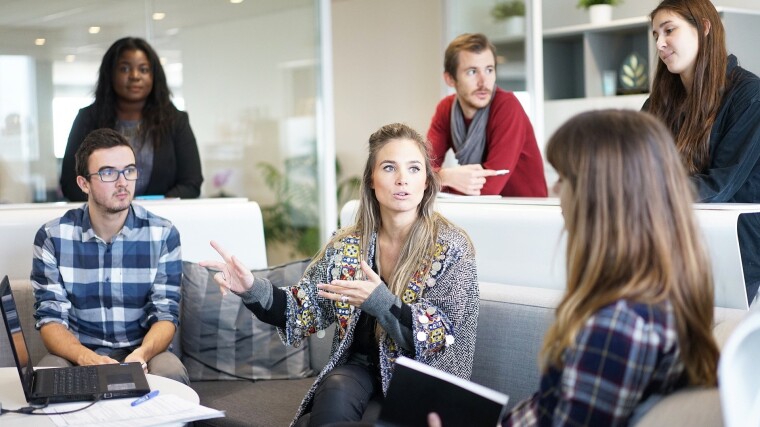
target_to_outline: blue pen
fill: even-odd
[[[147,394],[137,399],[131,403],[131,406],[136,406],[149,400],[155,397],[159,394],[159,390],[153,390]]]

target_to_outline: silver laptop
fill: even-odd
[[[27,401],[36,404],[143,396],[151,390],[140,363],[129,363],[42,369],[34,370],[26,341],[22,330],[20,318],[7,275],[0,281],[0,305],[9,343],[13,353],[24,393]]]

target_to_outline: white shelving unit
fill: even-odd
[[[616,20],[600,25],[585,24],[547,30],[543,32],[544,86],[545,91],[544,112],[544,135],[548,138],[560,125],[573,116],[584,111],[611,108],[640,109],[649,94],[633,94],[610,96],[603,96],[602,75],[605,70],[613,70],[617,73],[625,58],[634,52],[646,59],[647,75],[651,78],[653,71],[654,45],[652,41],[648,17],[637,17]]]
[[[544,71],[545,97],[547,101],[563,99],[597,97],[602,96],[602,73],[606,70],[613,70],[617,72],[624,59],[634,52],[647,60],[648,71],[652,69],[650,62],[654,56],[654,47],[650,37],[649,20],[645,17],[614,20],[603,25],[586,24],[555,29],[544,31]]]
[[[497,49],[497,83],[502,89],[510,91],[526,91],[527,85],[527,74],[525,37],[522,33],[518,35],[509,35],[489,38]]]
[[[584,24],[551,29],[543,31],[543,66],[545,94],[544,99],[545,134],[547,138],[563,123],[575,114],[588,110],[608,108],[640,109],[648,97],[648,93],[610,96],[602,96],[602,75],[605,70],[613,70],[619,73],[619,68],[626,57],[634,51],[646,60],[647,72],[650,86],[658,60],[648,17],[642,16],[632,18],[620,19],[601,25]],[[741,66],[755,73],[760,73],[760,58],[756,45],[756,34],[760,24],[760,12],[718,7],[725,28],[728,52],[737,55]]]

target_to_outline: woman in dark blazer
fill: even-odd
[[[70,201],[86,201],[86,195],[77,187],[74,154],[88,133],[99,128],[113,128],[125,135],[134,149],[140,173],[134,195],[162,195],[167,197],[198,198],[203,180],[200,159],[195,137],[190,127],[187,113],[178,110],[172,103],[166,77],[157,54],[144,39],[127,37],[115,42],[104,55],[100,68],[94,104],[80,110],[72,126],[63,160],[60,182],[62,193]]]

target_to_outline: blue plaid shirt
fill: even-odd
[[[41,227],[35,237],[31,280],[35,295],[35,316],[37,329],[50,321],[64,324],[81,343],[91,349],[132,347],[140,344],[151,325],[158,320],[166,320],[178,325],[180,290],[182,271],[180,237],[176,228],[168,221],[149,212],[139,205],[131,205],[123,229],[114,236],[110,245],[95,235],[86,205],[69,211],[63,217],[50,221]]]
[[[551,368],[542,375],[540,391],[514,408],[503,422],[502,426],[627,426],[636,406],[653,394],[667,394],[687,385],[685,368],[681,360],[675,321],[671,305],[667,303],[657,306],[620,300],[601,309],[588,319],[576,338],[575,345],[567,349],[563,355],[564,366]]]

